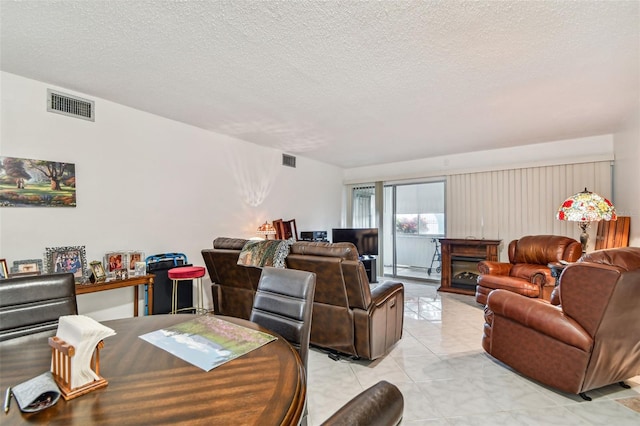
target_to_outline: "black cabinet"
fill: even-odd
[[[175,265],[172,259],[148,264],[148,273],[155,274],[153,290],[153,314],[168,314],[171,310],[173,281],[168,276],[168,270],[177,267],[183,267],[192,266],[191,264]],[[192,280],[184,280],[179,282],[177,294],[177,309],[184,309],[193,306],[192,287]]]
[[[375,257],[366,257],[361,259],[368,277],[370,283],[377,283],[377,266]]]

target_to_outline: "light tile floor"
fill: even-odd
[[[364,389],[383,379],[395,384],[403,393],[405,404],[402,425],[614,425],[640,425],[640,414],[622,403],[632,397],[640,398],[640,375],[625,382],[633,387],[625,390],[616,384],[588,392],[594,401],[586,402],[576,395],[566,394],[543,386],[516,373],[486,354],[481,347],[482,329],[484,322],[482,309],[471,296],[436,292],[437,285],[405,282],[405,309],[403,337],[386,356],[374,361],[355,361],[344,358],[338,361],[331,360],[325,352],[312,348],[309,357],[308,386],[309,426],[318,425]]]

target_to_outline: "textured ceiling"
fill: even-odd
[[[616,132],[639,103],[640,24],[639,1],[471,1],[286,1],[0,1],[1,70],[88,94],[237,138],[344,167],[353,167]]]

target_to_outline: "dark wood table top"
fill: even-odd
[[[142,334],[192,319],[195,315],[178,314],[137,317],[103,322],[107,326],[113,328],[118,334],[105,339],[105,348],[100,351],[100,374],[109,382],[108,386],[68,401],[61,398],[55,406],[34,414],[21,413],[14,398],[8,415],[2,414],[2,425],[33,423],[76,425],[104,424],[115,425],[135,424],[280,425],[297,424],[302,416],[306,394],[305,374],[299,356],[293,347],[280,337],[276,340],[207,372],[139,338]],[[50,369],[51,352],[45,335],[6,341],[0,344],[0,381],[2,396],[8,386],[13,386]],[[240,325],[274,334],[258,325],[242,319],[221,316],[221,318]]]

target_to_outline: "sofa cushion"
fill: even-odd
[[[237,263],[240,265],[261,267],[266,266],[270,266],[278,268],[285,268],[285,259],[289,252],[290,242],[285,240],[249,240],[244,245],[239,255]]]

